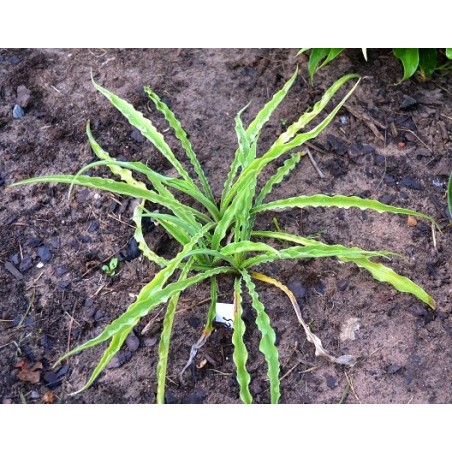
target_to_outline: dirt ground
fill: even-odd
[[[428,213],[442,226],[434,244],[430,223],[408,223],[406,217],[355,210],[313,209],[287,211],[276,215],[280,229],[305,235],[318,234],[323,241],[375,250],[388,249],[404,255],[390,263],[397,271],[413,279],[436,299],[437,311],[430,310],[412,296],[399,293],[350,264],[340,264],[334,259],[266,264],[265,272],[287,283],[297,293],[304,317],[330,353],[359,355],[358,364],[351,370],[315,357],[312,345],[308,343],[288,301],[277,290],[257,284],[275,328],[281,361],[281,403],[451,403],[452,263],[452,232],[446,210],[446,181],[452,169],[452,76],[440,74],[429,81],[411,80],[396,86],[403,69],[388,51],[369,51],[369,62],[364,62],[359,51],[348,51],[316,75],[313,87],[309,84],[305,57],[296,57],[296,50],[69,50],[0,50],[0,396],[4,403],[154,403],[157,349],[164,311],[157,310],[139,324],[123,349],[89,390],[73,397],[68,394],[81,387],[102,354],[102,345],[84,352],[53,368],[55,361],[68,350],[94,336],[123,311],[157,270],[137,252],[132,236],[130,200],[91,190],[77,189],[69,200],[67,185],[39,185],[7,189],[10,183],[38,175],[76,172],[94,159],[84,129],[89,118],[98,142],[114,156],[131,161],[143,161],[165,175],[171,171],[168,164],[90,84],[91,69],[97,81],[147,114],[161,131],[167,126],[145,97],[142,87],[149,84],[179,117],[218,196],[236,147],[233,116],[251,100],[244,118],[246,124],[300,64],[299,78],[261,136],[260,149],[262,153],[282,130],[317,100],[328,86],[345,73],[356,72],[366,77],[332,123],[314,142],[313,155],[326,177],[321,179],[306,159],[272,195],[273,198],[318,193],[357,195]],[[200,284],[183,295],[174,327],[168,372],[167,403],[239,403],[238,386],[235,379],[230,331],[219,326],[181,383],[177,377],[203,327],[208,307],[208,284]],[[252,310],[245,305],[246,341],[250,355],[251,391],[257,403],[269,403],[265,363],[258,350],[259,337]],[[177,249],[160,230],[149,223],[145,233],[150,246],[169,257]],[[118,275],[109,278],[100,269],[115,254],[120,259]],[[220,282],[221,302],[231,302],[231,281],[227,277]],[[354,340],[341,340],[341,329],[349,322],[358,326]],[[273,214],[261,217],[259,227],[273,229]],[[179,148],[169,132],[164,134],[169,143]]]

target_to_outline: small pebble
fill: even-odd
[[[61,385],[61,381],[58,376],[56,372],[50,371],[45,373],[44,372],[43,379],[46,383],[46,385],[49,389],[53,389]]]
[[[325,291],[325,286],[320,280],[314,287],[315,291],[321,295],[324,295]]]
[[[130,136],[131,136],[131,138],[140,143],[144,143],[146,140],[146,139],[141,133],[138,129],[134,128]]]
[[[301,304],[306,294],[306,288],[301,282],[297,281],[292,281],[287,284],[287,286],[292,292],[296,298],[298,303]]]
[[[17,87],[17,93],[16,102],[20,107],[25,108],[27,107],[31,98],[31,92],[25,85],[21,85]]]
[[[196,390],[183,398],[181,402],[183,403],[181,404],[202,404],[204,400],[207,396],[209,394],[203,390]]]
[[[333,389],[337,387],[338,385],[338,383],[335,377],[328,375],[326,377],[326,383],[328,387],[328,388]]]
[[[98,230],[100,226],[100,222],[98,220],[94,220],[92,221],[91,221],[89,226],[88,228],[88,232],[90,233],[94,232]]]
[[[30,255],[25,255],[21,262],[19,266],[19,270],[22,272],[24,272],[28,270],[33,267],[33,264],[32,259]]]
[[[394,374],[398,372],[402,369],[403,369],[403,366],[398,364],[391,364],[387,369],[387,373],[390,374]]]
[[[339,291],[345,291],[348,286],[348,280],[346,279],[342,279],[337,282],[336,286]]]
[[[396,179],[389,175],[385,175],[384,177],[384,181],[386,185],[391,186],[395,185],[396,183]]]
[[[407,188],[414,190],[422,190],[422,185],[418,182],[414,180],[407,176],[406,176],[401,180],[401,184],[405,186]]]
[[[128,335],[128,336],[126,339],[126,344],[128,348],[131,352],[135,352],[139,347],[140,342],[139,341],[138,337],[135,335],[133,331]]]
[[[56,275],[59,277],[63,276],[64,274],[68,273],[68,270],[64,267],[57,267],[55,271]]]
[[[129,241],[127,248],[123,252],[124,259],[127,261],[131,261],[139,257],[141,252],[139,250],[137,241],[133,238]]]
[[[44,246],[39,246],[37,251],[39,256],[43,262],[48,262],[51,260],[52,256],[52,254],[50,250],[47,246],[43,245]]]
[[[104,315],[104,312],[100,310],[96,311],[96,312],[94,316],[94,319],[97,321],[101,319]]]
[[[396,197],[397,196],[386,194],[385,193],[379,200],[381,203],[386,204],[391,204],[395,201]]]
[[[410,96],[404,95],[400,104],[400,109],[404,110],[408,110],[415,107],[418,103],[417,100]]]
[[[13,109],[12,114],[14,119],[19,119],[25,116],[25,112],[24,111],[20,105],[16,104]]]
[[[146,347],[150,347],[155,345],[157,343],[158,339],[158,337],[156,336],[153,337],[145,339],[144,344]]]
[[[21,60],[20,59],[17,55],[12,55],[6,58],[8,62],[14,65],[15,65],[19,64]]]
[[[40,398],[40,396],[39,392],[35,391],[31,391],[30,396],[31,399],[36,399]]]

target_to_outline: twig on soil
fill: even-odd
[[[432,236],[433,245],[436,252],[437,252],[437,244],[436,237],[435,226],[432,222],[431,226]]]
[[[320,178],[324,178],[326,177],[317,164],[314,159],[310,151],[308,150],[305,151],[309,158],[312,165],[317,172]]]
[[[322,154],[326,154],[326,152],[324,150],[317,146],[312,143],[308,142],[304,143],[304,145]]]
[[[299,365],[300,364],[309,364],[304,361],[304,360],[301,359],[290,369],[281,377],[280,376],[280,381],[281,381],[290,375]],[[317,366],[313,366],[309,368],[300,372],[301,373],[307,373],[317,369],[319,367]]]
[[[348,375],[348,374],[345,370],[344,373],[347,379],[348,383],[349,386],[352,393],[358,402],[361,403],[361,402],[354,388],[352,380],[352,377]]]
[[[383,124],[363,112],[360,112],[348,105],[344,105],[344,108],[350,112],[354,117],[364,122],[368,127],[374,134],[376,138],[384,142],[384,137],[377,127],[384,130],[387,128]]]
[[[150,329],[154,322],[159,316],[163,310],[165,306],[163,306],[157,313],[145,326],[141,331],[141,333],[140,333],[142,336],[147,333],[148,330]]]
[[[208,371],[216,373],[222,376],[228,376],[228,377],[234,374],[231,373],[223,372],[216,369],[205,369]]]
[[[426,144],[415,132],[409,129],[405,128],[400,128],[400,130],[411,133],[420,143],[422,143],[433,155],[434,153],[431,147]]]
[[[67,350],[68,351],[70,350],[71,336],[72,330],[72,326],[74,322],[74,314],[77,303],[78,302],[75,302],[73,307],[71,317],[70,315],[70,320],[68,330]]]
[[[338,404],[343,404],[345,402],[349,395],[350,391],[350,385],[348,381],[347,380],[347,384],[342,395],[340,400],[339,400]]]
[[[18,325],[17,324],[17,328],[19,328],[21,327],[31,308],[34,302],[35,298],[35,293],[36,291],[34,287],[33,288],[33,292],[29,303],[26,311],[22,317]]]

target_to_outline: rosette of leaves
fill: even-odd
[[[267,202],[266,198],[298,164],[305,154],[300,146],[319,135],[332,120],[359,83],[358,75],[346,75],[335,82],[312,108],[303,114],[278,137],[269,148],[258,154],[259,135],[274,111],[287,94],[297,76],[296,72],[260,111],[246,128],[242,121],[243,108],[234,119],[238,145],[219,199],[215,198],[207,178],[181,124],[174,114],[150,87],[145,87],[145,92],[165,118],[188,158],[190,169],[185,168],[155,126],[129,103],[93,81],[95,87],[120,111],[133,127],[137,128],[171,164],[178,176],[170,177],[158,173],[143,163],[117,161],[94,139],[88,122],[86,131],[93,151],[100,160],[85,166],[77,175],[58,175],[37,177],[19,182],[14,185],[37,183],[64,183],[102,190],[140,200],[134,212],[135,236],[144,257],[161,267],[152,280],[141,289],[135,301],[97,336],[78,346],[62,357],[60,361],[89,348],[108,342],[107,348],[82,390],[91,385],[119,350],[134,327],[156,307],[167,304],[158,350],[159,358],[157,369],[158,391],[156,401],[163,403],[172,328],[180,296],[187,288],[202,282],[210,282],[211,300],[201,338],[192,347],[189,364],[213,331],[218,293],[217,279],[225,274],[234,277],[234,289],[231,297],[234,307],[232,343],[234,347],[233,355],[242,402],[252,403],[249,373],[247,369],[248,352],[244,340],[245,324],[242,318],[244,294],[248,297],[256,313],[256,324],[261,336],[259,348],[266,359],[271,403],[277,403],[280,397],[280,367],[275,333],[255,282],[270,284],[278,288],[287,296],[308,339],[315,347],[316,354],[339,364],[354,365],[355,359],[350,356],[335,357],[324,349],[320,340],[304,321],[292,292],[281,282],[265,273],[265,264],[286,259],[335,258],[341,262],[350,262],[367,271],[377,280],[391,285],[399,291],[411,294],[432,308],[436,305],[433,298],[414,282],[374,259],[391,254],[384,251],[367,251],[359,248],[325,244],[318,240],[278,231],[255,229],[255,219],[260,213],[313,207],[370,209],[374,211],[431,218],[421,213],[353,196],[303,195]],[[148,246],[143,235],[142,220],[146,216],[158,224],[181,246],[179,251],[171,260],[160,256]],[[266,167],[281,158],[285,160],[258,190],[257,181]],[[83,175],[88,169],[102,165],[109,167],[115,179]],[[329,113],[324,112],[333,97],[346,83],[355,83]],[[311,122],[323,113],[324,117],[309,129]],[[180,194],[191,199],[191,203],[181,202]],[[146,183],[136,179],[136,174],[146,177]],[[159,206],[159,210],[153,210],[150,206]]]

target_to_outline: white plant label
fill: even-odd
[[[234,308],[234,304],[220,303],[216,303],[216,314],[215,321],[219,323],[221,323],[231,328],[233,327]]]

